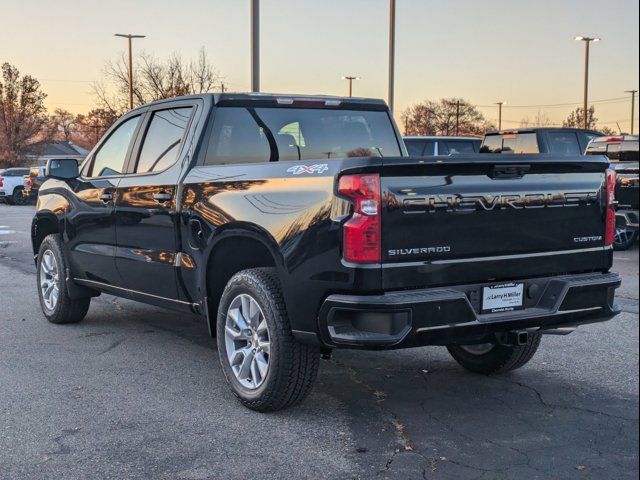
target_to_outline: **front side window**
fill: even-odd
[[[183,137],[192,112],[192,107],[184,107],[158,111],[154,112],[141,148],[137,163],[136,172],[141,173],[158,172],[164,170],[173,164],[177,159]]]
[[[573,132],[549,132],[548,135],[549,141],[550,153],[561,155],[580,155],[581,151],[576,134]]]
[[[137,116],[129,119],[120,125],[116,129],[102,145],[94,157],[92,168],[88,175],[90,177],[97,177],[123,174],[127,153],[141,116]]]

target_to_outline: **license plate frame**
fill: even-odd
[[[524,309],[524,283],[512,282],[507,283],[483,286],[482,291],[481,313],[498,313],[515,311]]]

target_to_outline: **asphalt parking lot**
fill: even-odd
[[[216,347],[200,318],[177,314],[105,295],[94,300],[87,318],[79,325],[59,326],[46,323],[37,300],[29,234],[33,207],[10,207],[0,203],[0,479],[113,479],[136,478],[173,479],[299,478],[498,479],[638,479],[638,249],[616,253],[615,268],[625,276],[619,299],[625,312],[611,322],[583,327],[568,337],[545,336],[539,353],[527,367],[503,377],[485,377],[467,373],[451,359],[443,347],[387,352],[336,351],[331,360],[323,361],[314,391],[302,406],[275,414],[257,414],[241,407],[227,388],[218,363]]]

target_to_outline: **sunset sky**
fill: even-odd
[[[623,91],[639,88],[639,33],[637,0],[530,0],[397,0],[397,114],[414,102],[458,95],[479,106],[491,121],[497,118],[496,101],[505,100],[504,127],[517,127],[525,116],[533,119],[540,110],[558,124],[581,102],[583,83],[583,45],[573,40],[576,35],[600,36],[604,40],[592,47],[590,99],[596,101],[596,114],[602,125],[629,130],[631,101]],[[48,95],[47,105],[50,110],[60,107],[82,114],[92,107],[91,83],[101,79],[104,61],[117,59],[125,49],[126,40],[112,36],[116,32],[144,34],[148,37],[135,43],[135,47],[163,58],[176,51],[188,59],[194,57],[203,45],[230,90],[243,91],[249,90],[249,0],[124,0],[96,1],[86,0],[28,1],[0,0],[0,14],[3,18],[0,34],[0,62],[7,61],[39,79]],[[340,77],[349,74],[363,77],[354,87],[356,96],[386,98],[388,39],[388,0],[262,0],[262,90],[272,92],[346,94],[348,85]]]

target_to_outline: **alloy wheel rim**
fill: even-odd
[[[259,388],[264,382],[268,373],[270,356],[270,341],[268,325],[261,308],[255,299],[247,294],[241,294],[234,298],[228,308],[225,323],[225,342],[227,357],[232,371],[237,381],[244,387],[251,390]]]
[[[623,228],[617,228],[615,235],[615,243],[622,246],[630,243],[634,233],[633,231]]]
[[[57,262],[55,256],[51,250],[47,250],[43,253],[40,265],[40,288],[41,296],[45,305],[48,310],[54,310],[57,304],[59,296],[59,272]]]
[[[485,344],[465,345],[461,345],[460,348],[468,353],[475,355],[483,355],[489,353],[494,347],[494,343],[483,343]]]

